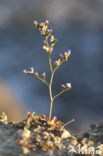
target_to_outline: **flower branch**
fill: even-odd
[[[54,47],[54,46],[57,41],[52,34],[52,29],[48,29],[48,26],[49,22],[47,19],[44,23],[40,23],[40,24],[36,21],[34,21],[34,23],[36,27],[40,32],[40,33],[44,39],[43,44],[44,42],[43,46],[43,50],[44,49],[47,54],[48,52],[49,60],[49,64],[51,73],[50,82],[46,82],[45,77],[46,79],[46,75],[44,72],[42,75],[42,79],[37,72],[35,73],[33,68],[32,67],[30,71],[28,71],[24,70],[24,73],[34,76],[47,85],[49,89],[50,101],[50,106],[49,119],[51,119],[52,112],[52,108],[54,99],[60,95],[64,92],[70,89],[71,89],[71,85],[70,83],[66,83],[66,85],[61,85],[62,89],[62,91],[58,93],[58,94],[53,97],[52,90],[52,86],[54,74],[56,71],[60,66],[63,62],[67,61],[71,53],[71,52],[69,49],[68,52],[64,52],[64,55],[60,54],[59,59],[55,61],[55,65],[57,66],[53,69],[52,64],[51,55],[53,51]]]
[[[47,81],[46,83],[45,77],[46,79],[46,74],[44,72],[42,75],[42,79],[37,72],[35,74],[33,67],[29,69],[32,69],[29,71],[25,70],[23,71],[24,73],[29,75],[34,76],[38,79],[45,83],[48,87],[49,85]]]
[[[63,92],[70,90],[68,89],[71,89],[71,84],[70,83],[66,83],[66,87],[65,85],[61,85],[62,89],[62,91],[61,91],[56,95],[53,97],[53,101],[56,97],[60,96]]]

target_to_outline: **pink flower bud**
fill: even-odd
[[[41,27],[45,24],[41,22],[40,25]]]
[[[59,66],[61,61],[60,59],[57,61],[55,61],[56,66]]]
[[[48,29],[47,32],[48,33],[44,36],[47,38],[51,35],[52,31],[52,29]]]
[[[64,52],[64,60],[66,60],[67,62],[68,56],[67,52]]]
[[[46,50],[47,46],[45,45],[44,44],[43,49]]]
[[[54,40],[54,36],[52,35],[51,34],[50,42],[52,42]]]
[[[67,54],[68,56],[68,58],[71,54],[71,50],[68,50]]]
[[[64,59],[63,55],[60,53],[59,56],[60,56],[60,60],[63,61]]]
[[[63,83],[61,86],[63,90],[66,88],[66,87]]]
[[[46,40],[43,40],[44,45],[46,45]]]
[[[43,72],[42,77],[44,80],[46,77],[46,73]]]
[[[39,25],[40,26],[38,22],[36,21],[34,21],[35,26],[39,29]]]
[[[71,87],[71,83],[66,83],[66,88],[70,89]]]
[[[47,21],[46,19],[45,24],[48,25],[49,23],[48,19]]]
[[[50,40],[51,46],[52,47],[53,47],[57,41],[55,38],[52,42]]]
[[[37,72],[33,75],[38,78],[39,76]]]

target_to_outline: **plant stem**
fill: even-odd
[[[53,101],[51,101],[50,106],[50,108],[49,119],[51,119],[52,111]]]
[[[49,86],[50,98],[51,104],[50,102],[50,107],[49,120],[51,118],[52,112],[52,108],[54,99],[61,94],[62,94],[62,92],[57,95],[53,97],[52,94],[52,84],[53,78],[55,71],[60,67],[58,66],[53,70],[51,62],[51,58],[49,53],[49,61],[51,73],[51,77]],[[60,65],[63,63],[62,61]],[[64,92],[64,91],[63,90],[63,92]]]
[[[56,67],[55,66],[54,72],[55,74],[55,72],[60,66],[64,61],[61,61],[60,65]]]
[[[51,59],[51,55],[49,52],[48,56],[49,54],[49,62],[51,74],[50,83],[48,84],[49,88],[50,98],[50,106],[49,119],[51,118],[52,112],[52,108],[54,99],[58,96],[64,92],[64,90],[59,93],[55,96],[53,98],[52,91],[52,87],[53,77],[55,72],[63,62],[62,60],[59,66],[57,66],[53,71]],[[49,39],[45,38],[48,49],[49,47],[50,49],[49,45],[48,40]],[[44,81],[44,83],[45,83],[45,82]]]
[[[53,72],[51,60],[51,57],[49,53],[49,62],[51,73]]]
[[[50,67],[51,75],[49,86],[50,99],[51,103],[50,101],[50,106],[49,119],[51,118],[52,112],[53,99],[52,94],[52,84],[54,73],[52,66],[51,60],[51,56],[49,52],[49,63]],[[47,38],[45,38],[48,49],[49,48],[49,44]]]
[[[53,97],[53,100],[64,92],[68,90],[69,89],[65,89],[63,90]]]
[[[49,86],[50,98],[51,104],[50,102],[50,107],[49,120],[51,118],[52,110],[53,101],[52,92],[52,84],[54,73],[52,70],[50,82]]]
[[[72,120],[63,125],[63,127],[64,127],[70,124],[76,120],[74,119],[72,119]]]

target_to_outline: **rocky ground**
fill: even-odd
[[[42,114],[39,116],[35,116],[35,114],[33,113],[28,113],[28,117],[23,121],[18,123],[8,122],[7,116],[3,113],[0,118],[0,156],[29,156],[65,156],[86,155],[95,155],[93,156],[99,155],[103,155],[103,123],[99,123],[98,127],[97,125],[92,124],[87,132],[82,132],[74,135],[72,134],[64,128],[65,125],[55,117],[52,119],[48,119]]]

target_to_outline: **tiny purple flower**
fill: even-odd
[[[71,50],[68,50],[67,55],[68,53],[68,57],[71,53]]]
[[[27,69],[23,70],[24,73],[28,72],[25,70]]]
[[[40,31],[40,34],[43,34],[43,31]]]
[[[44,45],[43,48],[44,50],[48,47]]]
[[[40,23],[40,26],[43,26],[44,24],[45,23]]]
[[[47,19],[45,23],[48,25],[49,23],[49,21]]]
[[[59,63],[62,61],[59,59],[58,62]]]
[[[64,55],[67,55],[67,52],[64,52]]]
[[[46,40],[43,40],[43,43],[46,44]]]

